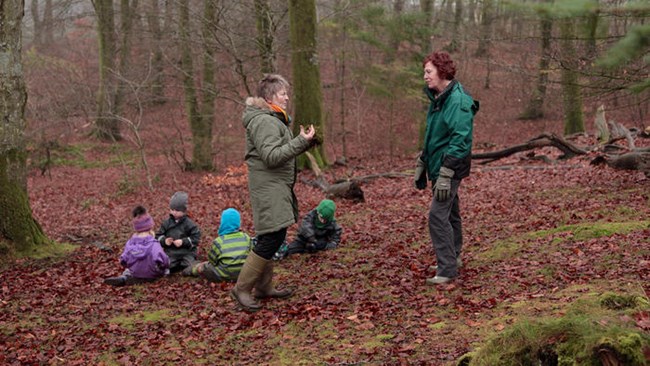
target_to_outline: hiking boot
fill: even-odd
[[[123,276],[119,276],[117,277],[112,277],[104,279],[105,284],[117,287],[125,286],[126,284],[126,278]]]
[[[454,278],[439,276],[433,276],[435,277],[426,279],[426,284],[429,285],[435,285],[448,283],[452,281],[453,281]]]

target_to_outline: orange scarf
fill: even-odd
[[[284,116],[284,120],[285,124],[287,124],[289,123],[289,119],[287,113],[279,106],[272,103],[269,103],[270,106],[273,111],[280,113]]]

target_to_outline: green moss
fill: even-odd
[[[547,247],[555,247],[567,241],[583,241],[591,239],[609,236],[616,234],[625,234],[633,231],[646,229],[650,224],[650,221],[644,221],[612,222],[594,222],[560,226],[556,228],[532,232],[521,235],[511,237],[504,240],[496,241],[491,248],[483,252],[479,253],[478,258],[491,261],[502,260],[506,260],[514,257],[523,251],[529,249],[531,241],[533,241],[550,237]],[[564,233],[570,234],[565,236],[553,237]]]
[[[47,244],[31,247],[26,250],[15,252],[17,258],[29,258],[36,259],[53,258],[55,259],[62,258],[71,252],[78,248],[78,246],[70,243],[59,243],[53,242]]]
[[[498,241],[488,250],[484,252],[479,253],[478,258],[490,261],[505,260],[513,257],[520,251],[521,245],[514,240],[510,239],[508,240]]]
[[[493,336],[481,347],[475,351],[466,365],[500,365],[545,364],[570,365],[602,365],[601,354],[606,349],[624,365],[644,365],[643,349],[650,346],[650,335],[644,334],[623,316],[620,309],[603,308],[600,304],[616,299],[617,305],[622,299],[627,299],[629,304],[637,301],[628,299],[642,297],[638,296],[609,294],[601,296],[590,292],[572,303],[564,315],[544,318],[524,318],[499,334]]]
[[[600,296],[600,305],[606,309],[615,310],[620,310],[625,309],[634,308],[638,306],[648,307],[648,300],[640,296],[627,294],[622,295],[610,292],[608,292]]]
[[[108,322],[119,325],[127,329],[131,330],[135,329],[135,326],[140,323],[148,323],[167,322],[171,319],[175,319],[180,317],[180,315],[170,315],[171,311],[168,309],[160,309],[162,310],[146,311],[137,312],[115,317],[108,320]]]
[[[567,232],[573,234],[572,240],[577,241],[581,241],[608,236],[619,233],[624,234],[637,230],[641,230],[648,227],[650,225],[650,221],[630,221],[626,222],[594,222],[569,225],[564,225],[553,229],[537,231],[524,236],[533,239],[547,237],[555,234]]]
[[[428,324],[427,327],[428,328],[433,330],[437,330],[445,328],[447,324],[446,323],[441,321],[433,324]]]

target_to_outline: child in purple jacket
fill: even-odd
[[[104,283],[114,286],[122,286],[139,283],[148,282],[152,282],[169,273],[169,258],[155,238],[153,230],[154,224],[152,217],[148,214],[145,208],[141,206],[137,206],[133,211],[133,227],[135,232],[127,242],[120,258],[120,264],[126,268],[121,276],[106,278]]]

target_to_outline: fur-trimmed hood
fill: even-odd
[[[248,97],[245,102],[246,107],[243,113],[242,123],[244,128],[247,128],[252,119],[262,114],[273,115],[273,112],[270,105],[262,98],[258,97]]]

